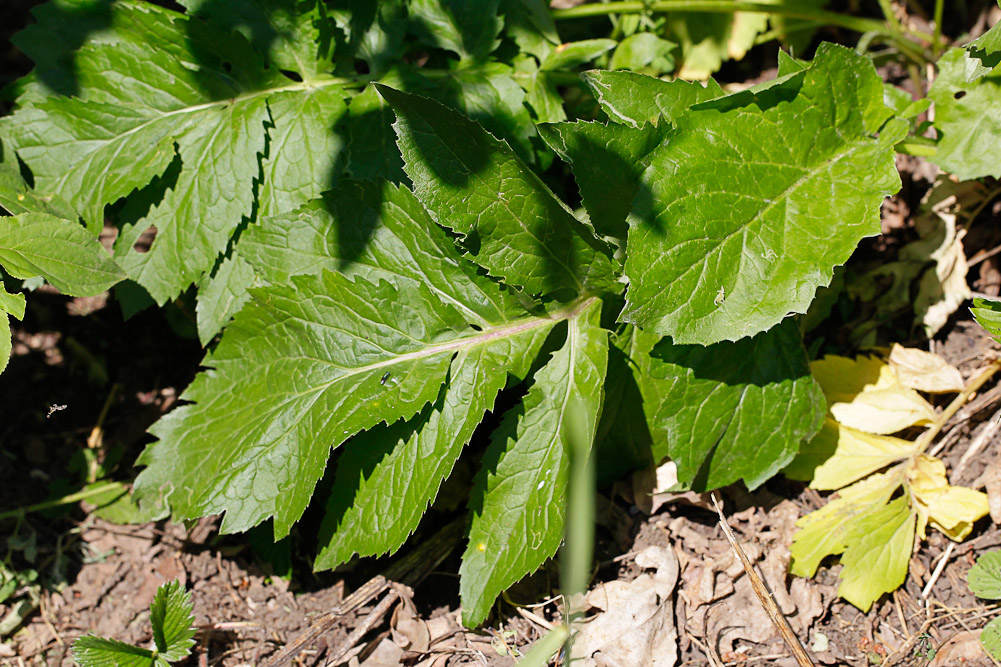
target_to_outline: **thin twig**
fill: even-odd
[[[383,598],[364,619],[360,625],[356,627],[332,654],[331,658],[326,663],[326,667],[333,667],[339,664],[351,649],[374,627],[379,623],[393,605],[401,598],[400,587],[394,584]]]
[[[931,592],[934,585],[937,581],[949,560],[956,545],[954,542],[950,542],[945,550],[940,557],[939,561],[928,582],[922,591],[921,595],[922,599],[927,599]]]
[[[1001,368],[1001,360],[994,360],[976,377],[972,380],[968,384],[938,416],[929,428],[918,437],[915,449],[916,453],[924,453],[932,441],[941,431],[945,425],[973,395],[982,386]]]
[[[760,602],[781,636],[793,654],[800,667],[815,667],[814,663],[778,607],[764,583],[753,569],[752,565],[744,552],[737,542],[735,537],[725,518],[716,495],[712,493],[711,498],[718,515],[720,525],[727,539],[740,560],[748,577],[752,587]]]

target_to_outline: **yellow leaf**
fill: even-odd
[[[919,535],[924,538],[924,524],[929,523],[954,541],[960,541],[969,535],[974,523],[988,513],[989,508],[986,494],[968,488],[950,486],[947,479],[944,464],[936,458],[923,454],[917,457],[907,474],[907,484],[915,501],[915,508],[919,514]]]
[[[830,412],[840,424],[870,433],[879,434],[891,434],[915,425],[927,425],[934,421],[936,414],[931,405],[914,390],[903,386],[898,381],[896,375],[889,365],[879,361],[879,376],[875,384],[868,385],[850,401],[836,402],[830,406]]]
[[[899,587],[905,581],[915,535],[915,515],[908,506],[906,498],[901,497],[885,506],[870,512],[857,520],[855,539],[846,549],[841,560],[843,566],[838,594],[843,598],[866,613],[874,602],[882,595]]]
[[[838,492],[838,496],[822,508],[800,518],[795,525],[801,529],[796,533],[791,550],[790,572],[796,576],[812,577],[823,558],[829,555],[842,553],[853,540],[853,535],[860,519],[884,506],[903,480],[902,470],[899,466],[885,473],[875,474]]]
[[[827,421],[834,424],[837,442],[834,455],[816,468],[810,487],[821,490],[834,490],[852,483],[871,473],[911,456],[915,451],[915,442],[887,436],[870,434],[845,426],[838,426],[829,417]],[[825,428],[821,434],[829,434],[830,430]]]
[[[930,393],[959,392],[964,388],[963,378],[959,371],[938,355],[920,349],[906,348],[898,344],[894,344],[888,359],[889,364],[893,369],[900,384],[906,387]]]

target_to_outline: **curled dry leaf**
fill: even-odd
[[[956,228],[959,211],[976,207],[984,196],[983,186],[977,182],[958,183],[954,178],[942,175],[922,201],[922,214],[915,219],[915,227],[921,238],[901,248],[900,260],[916,263],[935,262],[921,276],[917,295],[914,301],[915,323],[923,325],[926,335],[933,336],[964,301],[972,296],[966,280],[968,267],[962,242],[966,230]]]

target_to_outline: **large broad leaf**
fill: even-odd
[[[935,105],[935,127],[939,135],[936,153],[930,159],[962,180],[1001,175],[1001,105],[997,104],[1001,96],[1001,73],[995,72],[971,82],[967,81],[964,57],[966,53],[963,49],[951,49],[939,61],[939,73],[928,95]]]
[[[76,223],[45,213],[24,213],[13,217],[0,217],[0,263],[11,276],[24,279],[40,275],[63,293],[74,296],[92,296],[103,292],[126,276],[93,235]]]
[[[665,125],[656,126],[647,124],[637,128],[623,125],[586,122],[542,124],[537,129],[548,145],[571,166],[590,220],[597,233],[618,239],[625,239],[627,230],[626,219],[637,191],[640,177],[647,164],[647,157],[661,142],[668,129]]]
[[[332,198],[316,201],[294,213],[268,218],[248,232],[244,245],[248,260],[273,286],[251,291],[252,300],[237,316],[217,349],[204,362],[215,370],[199,375],[183,397],[196,403],[176,409],[150,430],[161,439],[145,451],[140,462],[149,466],[137,480],[137,494],[147,502],[165,492],[175,517],[190,517],[225,511],[224,530],[243,530],[274,515],[276,535],[284,536],[301,514],[326,463],[328,452],[352,435],[381,423],[412,418],[440,396],[440,386],[461,370],[453,356],[472,363],[484,348],[498,355],[520,351],[530,355],[534,336],[541,336],[566,314],[532,315],[509,293],[460,259],[442,229],[433,223],[409,191],[387,184],[345,182]],[[495,373],[516,372],[522,362],[515,360]],[[207,446],[214,452],[207,465],[204,452]],[[433,498],[435,487],[422,492]]]
[[[769,329],[791,312],[805,312],[818,286],[828,284],[835,266],[846,261],[862,237],[879,233],[879,207],[884,197],[900,187],[892,148],[907,129],[904,121],[894,121],[882,101],[882,83],[870,59],[844,48],[827,44],[820,47],[811,68],[758,93],[745,92],[700,105],[681,117],[665,144],[652,155],[629,219],[626,271],[630,284],[622,319],[654,332],[670,335],[678,343],[708,344],[724,339],[735,340]]]
[[[354,554],[375,555],[397,550],[413,531],[487,410],[492,408],[496,395],[505,384],[508,372],[520,379],[524,377],[551,327],[535,327],[459,352],[450,366],[448,379],[435,403],[410,422],[399,422],[387,429],[373,429],[352,440],[339,459],[334,486],[320,535],[323,547],[314,564],[315,569],[331,568],[349,560]]]
[[[252,300],[230,326],[217,349],[203,363],[214,371],[200,374],[181,397],[196,403],[174,410],[150,429],[161,440],[148,448],[138,462],[148,466],[137,478],[136,495],[147,500],[165,492],[175,519],[227,512],[221,529],[228,532],[245,530],[274,515],[276,538],[283,537],[305,509],[331,449],[359,431],[383,421],[411,417],[437,396],[453,354],[472,333],[455,310],[444,305],[424,286],[404,285],[401,290],[386,282],[373,283],[328,272],[320,276],[296,276],[289,283],[252,292]]]
[[[495,139],[474,122],[429,99],[380,86],[379,90],[398,114],[396,127],[407,173],[413,182],[416,194],[439,223],[459,233],[470,258],[509,285],[522,287],[532,295],[555,293],[582,293],[608,286],[614,279],[612,264],[607,251],[589,228],[580,223],[527,166],[502,142]]]
[[[603,110],[612,121],[638,129],[648,122],[657,126],[662,120],[672,125],[678,117],[693,105],[723,96],[725,91],[711,78],[704,85],[680,80],[666,81],[637,73],[621,71],[592,71],[584,74],[583,78]]]
[[[108,18],[109,26],[64,60],[77,94],[71,98],[51,95],[44,76],[25,87],[18,110],[3,126],[14,148],[33,173],[38,191],[59,195],[80,211],[93,230],[103,225],[103,208],[159,177],[176,158],[182,165],[175,182],[136,224],[123,230],[115,251],[124,269],[161,304],[210,272],[239,224],[254,213],[255,181],[261,184],[257,203],[265,212],[303,203],[330,183],[335,144],[331,129],[345,110],[339,80],[313,77],[322,58],[310,60],[306,44],[316,35],[312,3],[285,2],[282,8],[246,1],[231,16],[203,2],[190,3],[210,20],[192,19],[147,3],[115,2]],[[37,59],[61,28],[55,21],[34,27],[22,42]],[[140,233],[155,226],[157,236],[147,253],[131,248]],[[240,27],[258,46],[271,48],[272,68],[240,32],[229,32],[228,27]],[[288,69],[291,78],[279,74],[279,67]]]
[[[752,489],[774,475],[795,456],[802,441],[811,438],[820,429],[826,410],[826,403],[820,387],[812,377],[798,327],[794,321],[789,320],[768,331],[735,343],[725,342],[709,346],[676,345],[665,339],[653,349],[647,384],[656,381],[661,402],[650,423],[666,438],[666,454],[677,463],[679,479],[700,490],[717,488],[742,479]]]
[[[607,363],[608,332],[600,327],[600,300],[587,301],[570,320],[566,342],[534,376],[533,384],[522,404],[507,414],[494,435],[473,492],[468,545],[460,569],[464,624],[477,625],[485,618],[498,594],[554,555],[563,537],[571,416],[569,406],[578,405],[586,419],[586,439],[592,443],[600,414]]]

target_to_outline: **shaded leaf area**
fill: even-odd
[[[813,379],[797,325],[790,319],[769,331],[734,343],[725,342],[709,346],[678,345],[665,338],[652,348],[648,377],[640,384],[657,404],[649,419],[659,439],[654,450],[661,458],[666,455],[678,464],[678,478],[698,490],[718,488],[742,479],[752,490],[774,475],[796,455],[802,442],[814,436],[820,428],[827,408],[821,388]]]
[[[401,88],[429,94],[484,124],[491,132],[508,140],[523,161],[535,162],[537,141],[524,88],[510,65],[493,60],[492,53],[504,39],[532,43],[541,61],[560,43],[547,13],[522,0],[483,3],[346,2],[328,10],[314,0],[188,0],[186,15],[143,2],[89,3],[79,0],[61,0],[34,10],[38,22],[18,35],[17,44],[38,63],[35,72],[15,84],[18,110],[0,124],[6,150],[20,158],[32,173],[37,191],[68,217],[80,214],[94,233],[103,225],[105,207],[125,199],[127,215],[114,254],[130,278],[162,305],[195,283],[205,295],[198,307],[198,337],[206,344],[247,300],[246,289],[257,282],[234,244],[243,230],[265,216],[291,211],[335,185],[340,177],[406,179],[391,126],[393,114],[366,81],[376,78]],[[426,71],[403,61],[409,40],[422,37],[443,49],[432,60],[445,68]],[[156,232],[148,251],[133,246],[148,229]],[[598,53],[594,47],[567,64]],[[364,62],[369,73],[357,74],[358,62]]]
[[[470,499],[471,519],[468,542],[459,573],[464,625],[476,625],[484,620],[494,600],[506,588],[534,570],[554,554],[563,538],[570,443],[573,430],[571,419],[583,419],[586,442],[593,442],[602,407],[604,381],[607,368],[608,332],[600,326],[601,301],[588,300],[569,318],[566,342],[533,377],[533,383],[522,403],[507,413],[492,438]],[[579,406],[579,411],[571,413],[570,405]]]
[[[639,188],[640,177],[647,164],[647,157],[663,140],[668,128],[664,125],[657,126],[648,124],[638,128],[622,125],[591,122],[541,124],[538,129],[545,142],[571,167],[591,223],[598,234],[617,239],[623,246],[627,231],[626,218]]]
[[[414,184],[415,193],[438,223],[460,234],[463,248],[470,258],[509,285],[524,288],[531,296],[555,294],[564,298],[609,287],[615,278],[609,250],[594,235],[593,230],[581,223],[507,145],[490,135],[474,122],[430,99],[380,86],[380,91],[397,113],[396,129],[407,173]]]
[[[935,116],[934,126],[939,136],[936,153],[929,159],[962,180],[1001,175],[1001,161],[997,158],[1001,145],[1001,108],[997,103],[1001,90],[1001,73],[993,71],[972,81],[967,80],[966,60],[967,52],[961,49],[951,49],[938,61],[939,73],[927,96],[934,102]]]
[[[677,119],[677,127],[651,157],[639,192],[649,191],[649,198],[637,198],[631,214],[625,272],[630,282],[622,319],[657,333],[671,335],[676,342],[708,344],[721,339],[735,340],[771,328],[790,312],[805,312],[817,288],[830,280],[835,266],[845,262],[861,238],[879,232],[879,207],[884,197],[899,188],[892,148],[907,129],[904,121],[893,121],[882,101],[882,83],[870,60],[841,47],[822,44],[811,67],[759,92],[744,92],[696,106]]]

